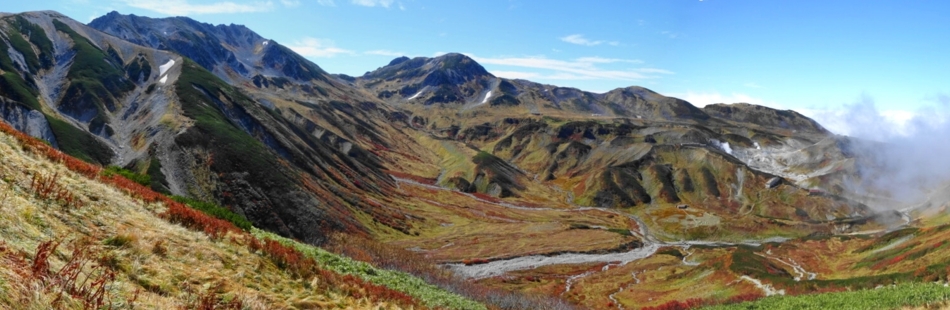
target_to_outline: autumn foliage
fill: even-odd
[[[29,292],[19,292],[24,296],[40,293],[51,297],[50,306],[55,308],[64,306],[68,304],[81,305],[83,309],[100,309],[109,304],[109,293],[108,286],[115,282],[116,275],[112,270],[104,266],[99,262],[100,256],[98,252],[83,241],[70,242],[71,254],[62,267],[57,268],[51,267],[50,258],[58,255],[57,250],[63,242],[56,240],[50,240],[39,244],[34,253],[32,262],[28,262],[22,254],[8,248],[0,241],[0,260],[7,267],[16,272],[19,286],[14,286]],[[125,302],[130,305],[134,303],[135,296]]]
[[[259,251],[281,268],[302,279],[318,278],[316,282],[323,290],[332,290],[359,299],[366,298],[375,302],[388,302],[417,309],[426,308],[415,299],[404,293],[370,283],[350,275],[345,276],[320,268],[315,261],[296,250],[272,240],[261,241],[241,230],[230,222],[213,217],[191,208],[151,189],[117,174],[101,175],[102,168],[67,155],[36,139],[16,130],[4,122],[0,122],[0,131],[15,138],[29,152],[43,156],[54,162],[62,163],[70,170],[91,179],[97,180],[113,186],[129,195],[150,203],[159,202],[165,205],[167,209],[158,215],[166,220],[206,234],[213,239],[221,240],[225,235],[242,236],[251,251]],[[106,299],[106,285],[116,277],[111,270],[94,265],[95,276],[85,275],[82,282],[76,282],[85,266],[92,260],[91,254],[79,247],[65,267],[57,272],[49,272],[48,257],[55,252],[58,242],[40,244],[32,265],[27,268],[33,277],[74,297],[83,300],[86,309],[99,309]],[[60,200],[66,199],[74,203],[79,203],[68,191],[61,193],[56,181],[58,174],[46,177],[34,176],[33,188],[37,195]],[[222,308],[212,295],[202,295],[194,306],[200,309]]]
[[[305,279],[318,278],[322,281],[316,282],[320,289],[327,290],[333,290],[358,299],[364,297],[376,302],[386,301],[395,303],[406,307],[423,308],[419,302],[405,293],[382,286],[370,283],[351,275],[341,275],[321,268],[313,258],[308,257],[292,247],[284,245],[277,241],[269,239],[260,240],[251,236],[247,245],[253,251],[259,251],[281,268],[291,273],[298,278]]]

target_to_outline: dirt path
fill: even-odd
[[[793,272],[798,275],[793,278],[797,282],[803,279],[813,280],[817,277],[817,273],[807,271],[799,264],[791,258],[788,258],[788,261],[782,259],[771,255],[768,251],[766,254],[756,253],[755,254],[768,259],[771,259],[788,266],[792,268]]]
[[[781,295],[785,295],[784,289],[778,290],[774,289],[770,284],[764,284],[760,280],[744,275],[739,278],[751,283],[761,290],[766,296]]]

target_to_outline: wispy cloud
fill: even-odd
[[[594,46],[602,44],[607,43],[614,46],[619,45],[619,42],[613,41],[609,42],[601,40],[591,40],[586,38],[581,34],[574,34],[559,38],[561,41],[573,44],[579,45],[590,46]]]
[[[319,5],[326,6],[336,6],[334,0],[317,0],[317,2]]]
[[[639,80],[657,78],[663,74],[674,74],[673,72],[660,69],[642,68],[606,69],[602,65],[615,64],[639,64],[643,61],[595,57],[584,57],[571,60],[565,60],[551,59],[539,56],[529,57],[502,57],[492,58],[467,55],[482,64],[545,70],[545,72],[518,70],[509,70],[491,71],[497,75],[512,78],[563,80]]]
[[[339,55],[350,55],[355,53],[352,51],[336,47],[332,41],[328,40],[309,37],[306,37],[286,46],[299,54],[306,57],[312,57],[327,58]]]
[[[533,72],[513,71],[494,70],[490,72],[496,76],[512,79],[519,79],[532,80],[541,77],[541,75],[537,73]]]
[[[271,1],[242,4],[226,1],[204,4],[193,4],[186,0],[123,0],[123,3],[131,7],[147,10],[169,15],[185,15],[218,14],[245,13],[269,11],[273,9],[273,2]]]
[[[369,7],[382,6],[380,7],[389,8],[395,1],[393,0],[351,0],[352,3],[358,5]]]
[[[598,57],[594,57],[585,57],[577,58],[575,61],[582,63],[616,63],[620,62],[622,63],[626,63],[643,64],[643,60],[635,59],[630,60],[626,59],[608,58]]]
[[[280,0],[283,5],[287,7],[296,7],[300,5],[300,1],[298,0]]]
[[[751,88],[761,88],[763,87],[759,85],[756,83],[751,82],[743,84],[743,86]]]
[[[372,55],[387,56],[394,57],[398,57],[406,55],[405,53],[392,51],[388,50],[374,50],[370,51],[367,51],[363,54]]]
[[[671,39],[675,39],[679,37],[680,35],[681,34],[671,31],[661,31],[660,34],[666,36]]]

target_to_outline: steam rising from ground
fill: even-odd
[[[950,117],[950,96],[942,95],[935,99],[935,105],[922,109],[906,120],[902,126],[896,126],[892,119],[879,112],[871,98],[864,97],[856,103],[845,107],[847,111],[840,119],[850,131],[848,135],[855,138],[847,149],[859,158],[859,175],[862,179],[853,181],[856,191],[874,195],[889,195],[895,200],[905,202],[915,202],[927,199],[928,194],[936,189],[946,187],[950,179]]]

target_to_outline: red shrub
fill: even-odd
[[[202,212],[193,209],[183,204],[164,198],[168,210],[158,215],[166,219],[171,222],[180,224],[191,229],[204,232],[213,239],[217,239],[229,232],[239,233],[241,230],[230,222],[212,217]]]
[[[320,268],[315,260],[304,255],[294,248],[269,239],[262,241],[252,237],[247,246],[254,251],[260,251],[280,268],[290,272],[299,278],[309,278],[316,277],[322,280],[318,282],[322,289],[334,290],[346,295],[352,296],[357,299],[366,297],[375,302],[386,301],[406,306],[421,308],[421,304],[412,297],[402,292],[391,289],[387,287],[374,284],[365,281],[360,278],[349,275],[343,276],[334,272]]]
[[[88,245],[74,242],[71,256],[64,266],[55,272],[50,271],[49,257],[54,254],[60,243],[59,241],[48,241],[40,244],[37,248],[31,268],[32,275],[31,280],[42,283],[47,291],[57,294],[52,304],[56,305],[67,295],[82,301],[84,309],[101,309],[108,301],[106,288],[115,280],[115,273],[101,264],[93,263],[96,255]]]
[[[63,187],[58,183],[56,181],[59,177],[58,173],[48,176],[40,176],[38,173],[33,175],[31,183],[31,189],[37,197],[43,200],[51,200],[60,204],[65,208],[75,208],[77,209],[82,207],[82,202],[67,189]]]

